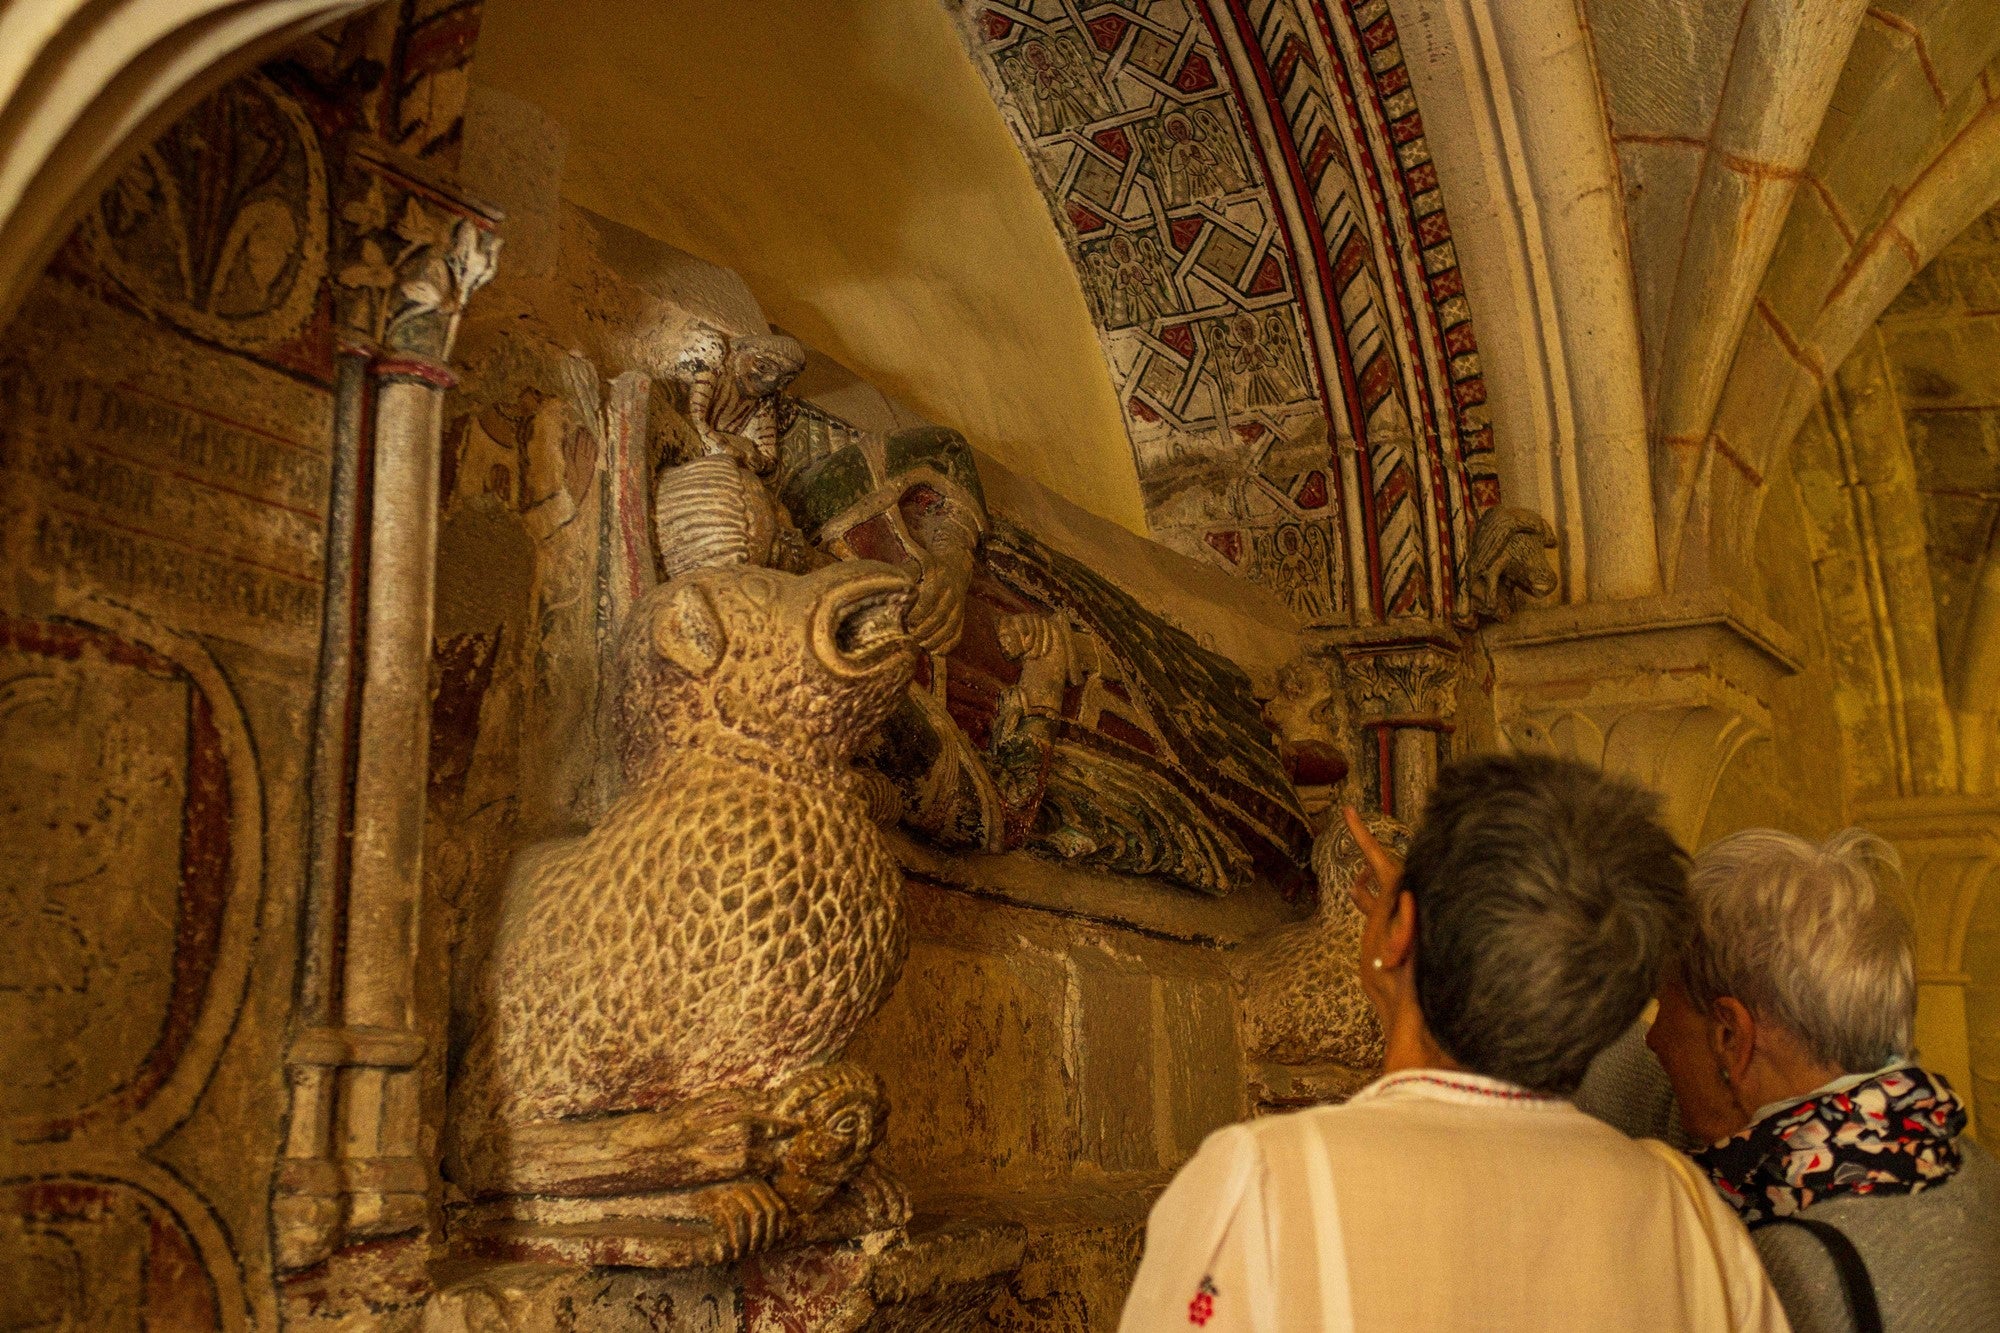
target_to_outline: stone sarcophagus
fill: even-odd
[[[699,328],[668,369],[682,383],[698,446],[697,456],[661,470],[653,493],[660,573],[734,562],[809,569],[829,561],[876,560],[908,571],[917,589],[908,624],[918,652],[912,685],[864,756],[900,798],[902,824],[934,844],[953,851],[1023,851],[1100,870],[1153,878],[1210,895],[1227,895],[1263,876],[1288,885],[1301,873],[1308,827],[1243,672],[1088,568],[988,512],[973,451],[958,432],[930,425],[870,433],[783,392],[805,361],[802,348],[781,335],[734,338]]]
[[[875,1076],[839,1060],[850,1038],[893,986],[905,951],[900,874],[878,828],[880,783],[849,762],[904,696],[915,653],[903,623],[914,589],[894,568],[857,560],[802,575],[738,564],[698,570],[652,590],[635,606],[624,632],[616,706],[624,793],[585,835],[533,849],[517,863],[462,1011],[465,1048],[453,1086],[449,1175],[467,1197],[456,1228],[470,1250],[490,1256],[670,1268],[727,1262],[781,1242],[851,1236],[900,1225],[908,1215],[901,1191],[867,1164],[887,1111]]]

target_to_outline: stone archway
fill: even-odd
[[[208,92],[309,32],[376,0],[126,0],[109,7],[54,0],[29,0],[0,15],[0,160],[0,317],[11,313],[24,290],[90,200],[140,146]]]
[[[1384,0],[1214,0],[1146,15],[969,0],[957,6],[968,43],[1032,167],[1091,305],[1132,443],[1152,533],[1170,546],[1278,590],[1307,622],[1331,626],[1452,617],[1472,523],[1500,497],[1484,380],[1464,284],[1395,18]]]

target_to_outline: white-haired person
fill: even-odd
[[[1348,811],[1348,825],[1371,866],[1351,890],[1363,917],[1360,976],[1386,1036],[1385,1074],[1344,1103],[1233,1125],[1212,1134],[1151,1210],[1143,1260],[1120,1325],[1124,1333],[1421,1330],[1784,1330],[1785,1320],[1742,1224],[1683,1155],[1657,1142],[1636,1141],[1576,1109],[1568,1100],[1594,1055],[1635,1022],[1687,930],[1686,857],[1656,820],[1656,799],[1599,772],[1545,756],[1487,756],[1456,763],[1442,772],[1400,868]]]
[[[1673,1085],[1682,1126],[1707,1146],[1693,1156],[1747,1224],[1795,1330],[2000,1330],[2000,1166],[1968,1138],[1962,1102],[1945,1079],[1911,1060],[1917,989],[1909,926],[1878,878],[1896,867],[1892,848],[1864,830],[1849,829],[1816,846],[1782,831],[1753,830],[1722,839],[1696,857],[1689,884],[1696,922],[1688,944],[1663,976],[1658,1014],[1647,1038]]]

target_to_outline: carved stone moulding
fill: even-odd
[[[1510,623],[1488,627],[1482,634],[1493,664],[1495,705],[1502,736],[1514,749],[1556,752],[1631,779],[1663,794],[1665,823],[1685,844],[1698,836],[1717,783],[1728,762],[1751,740],[1770,735],[1769,695],[1777,682],[1799,670],[1799,648],[1789,632],[1727,590],[1709,590],[1662,597],[1574,606],[1523,609]]]
[[[1966,940],[1983,895],[2000,888],[2000,798],[1951,794],[1870,802],[1857,812],[1856,822],[1891,840],[1901,859],[1900,895],[1914,927],[1918,991],[1916,1044],[1927,1066],[1943,1072],[1963,1094],[1975,1089],[1968,989],[1977,983],[1991,985],[1991,979],[1971,976],[1966,957]]]

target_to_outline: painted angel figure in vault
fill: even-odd
[[[660,570],[667,579],[713,564],[748,563],[805,571],[838,560],[869,559],[908,569],[919,585],[907,626],[924,652],[906,698],[865,759],[884,779],[884,802],[913,832],[945,847],[998,851],[1022,848],[1101,869],[1163,878],[1208,894],[1228,893],[1260,870],[1284,880],[1296,874],[1308,835],[1293,792],[1242,673],[1081,565],[988,513],[972,449],[958,432],[936,426],[869,433],[784,392],[804,367],[804,348],[785,335],[726,336],[700,327],[686,339],[670,370],[682,386],[701,454],[659,471],[653,495]]]

